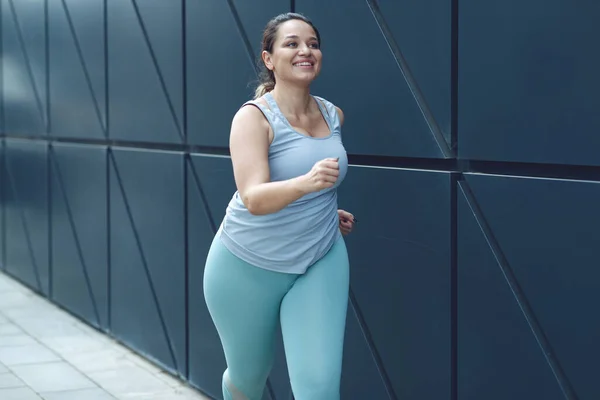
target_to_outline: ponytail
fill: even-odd
[[[275,85],[275,79],[273,71],[268,70],[263,65],[263,70],[259,77],[259,84],[255,90],[254,99],[255,100],[261,97],[267,93],[273,90]]]

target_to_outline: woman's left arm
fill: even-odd
[[[356,221],[353,215],[345,210],[340,209],[338,210],[339,222],[339,227],[343,235],[349,234],[352,230]],[[339,107],[335,106],[335,108],[338,114],[341,126],[344,122],[344,113]]]

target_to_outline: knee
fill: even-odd
[[[340,395],[339,391],[340,387],[340,374],[336,371],[326,371],[322,369],[316,368],[312,370],[304,372],[291,379],[292,389],[296,400],[340,400]]]
[[[259,379],[255,380],[251,379],[244,379],[244,380],[232,378],[230,375],[229,370],[226,370],[223,375],[222,386],[223,384],[223,395],[225,400],[261,400],[265,384]]]

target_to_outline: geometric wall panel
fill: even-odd
[[[234,7],[240,19],[253,52],[253,60],[258,61],[260,57],[263,31],[268,21],[277,15],[290,11],[290,1],[286,0],[257,0],[254,2],[250,2],[243,0],[233,0]]]
[[[368,345],[365,340],[365,336],[358,323],[354,312],[349,304],[346,326],[345,337],[344,359],[342,372],[341,399],[361,399],[388,400],[389,398],[386,388]]]
[[[351,281],[340,397],[350,399],[462,400],[599,399],[596,366],[600,348],[600,324],[594,308],[600,301],[598,289],[600,174],[599,56],[595,49],[600,9],[596,1],[546,0],[494,2],[435,0],[407,1],[223,0],[0,0],[0,264],[5,272],[218,400],[221,396],[221,374],[226,367],[221,344],[204,299],[203,278],[206,255],[236,187],[228,151],[231,120],[242,104],[253,96],[262,30],[273,16],[291,10],[307,14],[322,33],[323,70],[311,90],[338,105],[347,115],[342,137],[353,164],[338,192],[339,207],[354,213],[360,222],[346,239],[351,265]],[[289,400],[292,396],[280,330],[275,339],[276,355],[263,400]]]
[[[449,72],[451,68],[451,6],[452,2],[448,0],[423,0],[418,2],[406,1],[381,1],[379,7],[400,50],[405,58],[410,70],[434,116],[447,141],[450,141],[450,132],[451,76]],[[413,34],[418,31],[418,35]]]
[[[600,321],[589,310],[589,305],[600,303],[600,296],[596,284],[600,278],[598,245],[600,241],[598,234],[600,219],[598,208],[600,201],[600,183],[551,179],[521,178],[494,176],[467,175],[466,180],[524,295],[549,344],[557,363],[579,397],[583,399],[600,398],[600,389],[596,383],[595,364],[599,353],[592,349],[598,349],[597,339],[600,332]]]
[[[187,163],[188,229],[188,246],[189,274],[188,278],[189,300],[189,374],[190,382],[214,398],[221,398],[221,379],[226,367],[224,355],[218,335],[206,306],[203,290],[204,267],[209,249],[215,235],[214,226],[218,228],[225,213],[225,207],[235,191],[235,186],[233,182],[231,160],[227,158],[192,156]],[[207,195],[213,200],[208,202]],[[211,204],[215,209],[211,209]],[[217,203],[220,207],[216,208]]]
[[[351,269],[351,284],[355,299],[353,306],[362,316],[374,359],[382,361],[378,368],[386,374],[397,397],[404,399],[450,399],[450,314],[451,310],[450,285],[450,192],[451,178],[449,173],[362,167],[351,167],[339,191],[339,207],[353,213],[359,221],[353,233],[347,239]],[[382,384],[378,382],[364,382],[365,388]],[[383,185],[373,186],[373,182],[387,182]],[[373,191],[373,196],[357,195]]]
[[[6,167],[5,162],[6,158],[5,154],[4,145],[5,140],[3,138],[0,142],[0,269],[6,269],[6,227],[4,223],[6,219],[5,215],[6,203],[5,197],[6,195]]]
[[[598,151],[600,144],[600,122],[598,90],[600,86],[600,55],[597,51],[590,54],[584,49],[596,47],[600,31],[600,8],[595,1],[571,2],[564,0],[548,0],[488,2],[466,0],[461,2],[459,9],[459,115],[460,154],[462,158],[543,163],[558,163],[600,166]]]
[[[343,12],[338,2],[321,2],[314,0],[297,0],[296,9],[311,18],[320,32],[322,39],[323,64],[321,74],[314,85],[314,93],[324,97],[342,109],[347,116],[348,122],[343,128],[344,143],[350,153],[359,154],[436,158],[443,157],[442,153],[396,61],[365,0],[349,0],[344,2]],[[394,21],[387,21],[392,26]]]
[[[4,198],[5,213],[6,241],[6,271],[37,291],[49,295],[49,223],[47,172],[47,144],[6,140],[5,149],[6,164],[4,188],[6,192]]]
[[[255,80],[254,60],[250,59],[239,32],[236,28],[234,18],[226,1],[218,0],[197,1],[193,0],[186,3],[187,32],[187,72],[188,94],[188,142],[208,146],[228,146],[231,120],[241,105],[252,98]],[[260,9],[253,3],[252,8]],[[260,36],[253,40],[260,40]]]
[[[115,336],[137,350],[155,360],[168,369],[182,374],[186,374],[185,323],[186,304],[185,299],[185,267],[183,158],[181,154],[113,149],[109,157],[110,185],[110,254],[111,272],[110,276],[111,328]]]
[[[6,247],[5,239],[6,235],[5,218],[5,209],[6,199],[5,201],[7,178],[6,180],[5,165],[5,141],[3,138],[0,142],[0,269],[5,269],[6,265],[6,261],[5,257],[6,253],[5,249]]]
[[[278,327],[275,336],[275,358],[272,370],[269,376],[268,386],[264,392],[263,399],[264,400],[292,399],[291,387],[283,343],[283,338],[280,325]]]
[[[458,341],[458,399],[463,400],[487,399],[492,400],[517,399],[538,399],[559,400],[564,399],[563,395],[521,309],[511,290],[488,244],[488,239],[481,230],[479,225],[462,190],[459,190],[458,199]]]
[[[44,2],[31,1],[27,2],[12,0],[2,0],[2,29],[1,33],[2,47],[2,61],[3,87],[2,92],[4,103],[4,128],[6,132],[17,135],[41,135],[45,133],[46,97],[45,31]]]
[[[182,14],[181,1],[146,0],[142,1],[107,1],[108,55],[109,120],[110,138],[148,142],[182,143],[183,139],[183,99]]]
[[[108,329],[108,274],[107,189],[106,148],[97,147],[54,145],[51,152],[52,218],[52,265],[53,299],[91,324],[102,329]]]
[[[99,139],[104,137],[106,110],[105,81],[104,32],[103,20],[96,17],[103,14],[103,0],[81,2],[75,1],[49,0],[48,5],[49,43],[53,50],[50,55],[49,63],[50,97],[50,113],[52,136],[94,138]]]

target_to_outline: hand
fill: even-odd
[[[352,232],[356,220],[352,214],[344,210],[338,209],[339,222],[339,226],[341,231],[343,235],[347,235]]]
[[[337,180],[339,175],[339,164],[338,162],[339,158],[326,158],[316,163],[308,173],[301,177],[301,184],[302,190],[306,193],[317,192],[324,189],[331,188]]]

